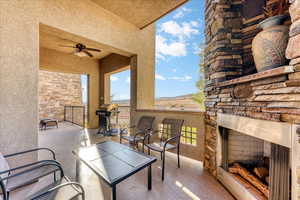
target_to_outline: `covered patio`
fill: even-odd
[[[175,199],[182,200],[217,200],[219,199],[230,200],[234,199],[210,174],[203,169],[203,164],[199,161],[194,160],[187,157],[182,157],[181,162],[181,168],[178,170],[176,163],[177,161],[176,154],[168,153],[166,161],[166,179],[163,183],[161,180],[161,160],[157,161],[153,166],[153,186],[152,191],[147,191],[147,172],[144,170],[129,178],[117,185],[117,199],[128,200],[135,200],[142,199],[153,200],[160,199],[171,200]],[[96,134],[96,130],[90,129],[82,129],[81,127],[64,122],[60,124],[59,129],[51,129],[40,132],[39,142],[39,146],[48,147],[54,150],[57,154],[57,160],[62,163],[64,169],[66,174],[74,179],[76,178],[75,159],[70,150],[80,147],[92,145],[106,140],[119,141],[118,136],[109,137],[105,137]],[[79,177],[79,181],[86,190],[86,200],[101,199],[109,199],[111,192],[110,188],[93,173],[89,168],[82,164],[80,168]],[[40,159],[45,158],[45,155],[40,155]],[[152,154],[158,157],[158,154]]]
[[[300,0],[218,0],[205,0],[205,45],[203,63],[205,86],[202,91],[205,96],[205,112],[155,109],[155,38],[156,32],[155,21],[184,4],[187,0],[120,0],[52,1],[46,0],[30,1],[12,0],[0,2],[0,118],[0,184],[2,191],[0,198],[5,200],[42,199],[37,192],[43,186],[48,186],[46,199],[65,199],[64,193],[54,192],[62,186],[57,174],[60,170],[61,178],[70,177],[65,180],[78,195],[85,196],[87,200],[102,199],[136,200],[140,199],[155,200],[161,199],[166,200],[231,200],[235,199],[248,200],[299,200],[300,176],[300,140],[300,89]],[[151,152],[151,157],[139,149],[134,149],[136,137],[130,132],[129,136],[134,137],[133,145],[119,144],[120,136],[103,136],[97,133],[99,126],[98,110],[103,106],[111,103],[110,78],[113,74],[130,69],[130,118],[127,126],[137,125],[142,116],[150,116],[156,119],[151,124],[151,128],[145,128],[143,142],[147,147],[144,139],[165,128],[163,122],[173,120],[181,121],[176,137],[178,153],[172,149],[160,154]],[[39,70],[63,73],[83,74],[88,77],[86,114],[82,127],[66,122],[60,122],[58,128],[39,131]],[[91,162],[99,160],[100,169],[104,164],[102,157],[117,157],[116,153],[98,146],[112,140],[122,153],[126,152],[135,157],[137,164],[145,161],[143,166],[135,165],[124,159],[117,159],[119,163],[127,163],[129,169],[135,169],[115,182],[112,188],[104,177],[109,173],[105,170],[102,179],[97,176],[97,170],[91,168],[84,159],[95,156],[89,152],[85,157],[76,152],[77,148],[96,149],[96,156]],[[268,42],[266,46],[259,46],[258,55],[273,65],[258,67],[252,48],[252,42],[260,31],[259,24],[278,11],[284,16],[279,16],[281,29],[272,32],[279,33],[281,38],[274,41],[275,35],[261,39]],[[50,165],[55,168],[50,171],[27,182],[23,185],[9,188],[11,183],[5,181],[23,173],[17,170],[25,168],[33,171],[37,168],[30,168],[34,163],[38,165],[37,169]],[[162,175],[163,167],[161,159],[162,155],[166,155],[165,180]],[[14,153],[22,151],[29,153],[24,156],[10,159]],[[38,148],[47,148],[48,153],[54,151],[57,156],[52,158]],[[172,132],[174,128],[170,125],[167,135],[174,139]],[[159,134],[153,141],[160,142],[163,136]],[[177,166],[179,158],[181,159],[181,168]],[[278,41],[285,44],[277,48]],[[167,142],[160,146],[165,149]],[[38,195],[29,199],[30,194]],[[17,172],[10,174],[11,168]],[[116,197],[112,194],[117,189]],[[270,46],[269,50],[261,51]],[[55,185],[48,185],[54,181]]]

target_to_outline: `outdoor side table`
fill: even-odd
[[[89,167],[89,168],[107,184],[112,188],[112,199],[116,200],[116,185],[132,175],[147,167],[148,167],[148,190],[151,190],[152,184],[152,177],[151,166],[156,160],[156,158],[134,150],[129,147],[128,146],[111,141],[107,141],[88,147],[83,147],[72,151],[77,158],[79,160]]]
[[[56,126],[57,129],[58,127],[58,120],[54,119],[50,119],[46,118],[45,119],[41,119],[40,122],[40,130],[46,130],[48,126]]]

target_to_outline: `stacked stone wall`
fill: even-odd
[[[287,58],[291,60],[289,65],[293,65],[299,67],[300,65],[300,0],[290,0],[291,4],[290,8],[289,8],[292,24],[290,28],[290,38],[286,54]]]
[[[205,70],[206,88],[205,90],[207,98],[214,99],[217,101],[219,93],[216,89],[215,85],[220,82],[236,78],[242,75],[242,28],[241,8],[242,4],[241,1],[235,0],[230,1],[228,0],[221,0],[217,1],[213,0],[207,0],[205,13],[206,23],[206,38],[205,61]],[[216,174],[216,117],[217,108],[214,104],[214,101],[206,101],[206,129],[204,165],[212,174]],[[222,98],[227,98],[225,93]]]
[[[40,70],[39,73],[39,118],[53,118],[63,122],[64,118],[64,105],[70,105],[77,106],[82,105],[82,95],[81,78],[80,74],[73,74],[53,72],[44,71]]]

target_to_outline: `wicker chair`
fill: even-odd
[[[131,144],[133,144],[137,146],[138,148],[138,142],[143,142],[144,138],[145,135],[149,133],[152,129],[153,123],[155,119],[155,117],[151,116],[142,116],[139,120],[137,125],[136,126],[132,126],[126,129],[121,129],[120,136],[120,142],[121,144],[123,139],[127,141]],[[133,131],[133,134],[125,134],[129,132],[131,132],[127,130],[130,129]],[[143,147],[144,149],[144,144]]]
[[[155,151],[160,153],[161,154],[162,164],[162,181],[164,180],[165,162],[165,152],[172,149],[177,149],[178,168],[180,168],[180,141],[182,128],[184,121],[185,120],[179,119],[175,119],[165,118],[162,122],[162,126],[160,130],[155,131],[152,133],[148,134],[144,137],[143,144],[144,145],[148,148],[148,153],[150,156],[150,150]],[[160,135],[160,139],[159,143],[150,143],[151,136],[155,133],[157,133]]]

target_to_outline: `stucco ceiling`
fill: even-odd
[[[98,45],[94,44],[90,44],[89,42],[80,40],[76,40],[75,38],[69,39],[61,37],[44,32],[40,32],[40,45],[41,47],[50,49],[69,54],[74,54],[75,50],[76,49],[64,47],[61,46],[74,46],[78,43],[81,43],[87,46],[87,47],[99,49],[102,51],[100,52],[90,52],[94,57],[91,59],[99,59],[104,57],[112,53],[103,49]]]
[[[99,43],[80,36],[76,35],[51,27],[44,25],[40,24],[40,47],[50,49],[69,54],[74,54],[75,50],[76,49],[64,47],[61,46],[74,46],[78,43],[81,43],[90,48],[95,48],[101,50],[101,52],[88,51],[94,56],[93,58],[87,57],[85,58],[96,59],[100,59],[110,54],[114,53],[119,54],[125,56],[131,56],[131,54],[109,46],[102,44]]]
[[[102,7],[107,10],[117,15],[135,25],[141,29],[154,22],[161,17],[188,1],[189,0],[91,0]]]

